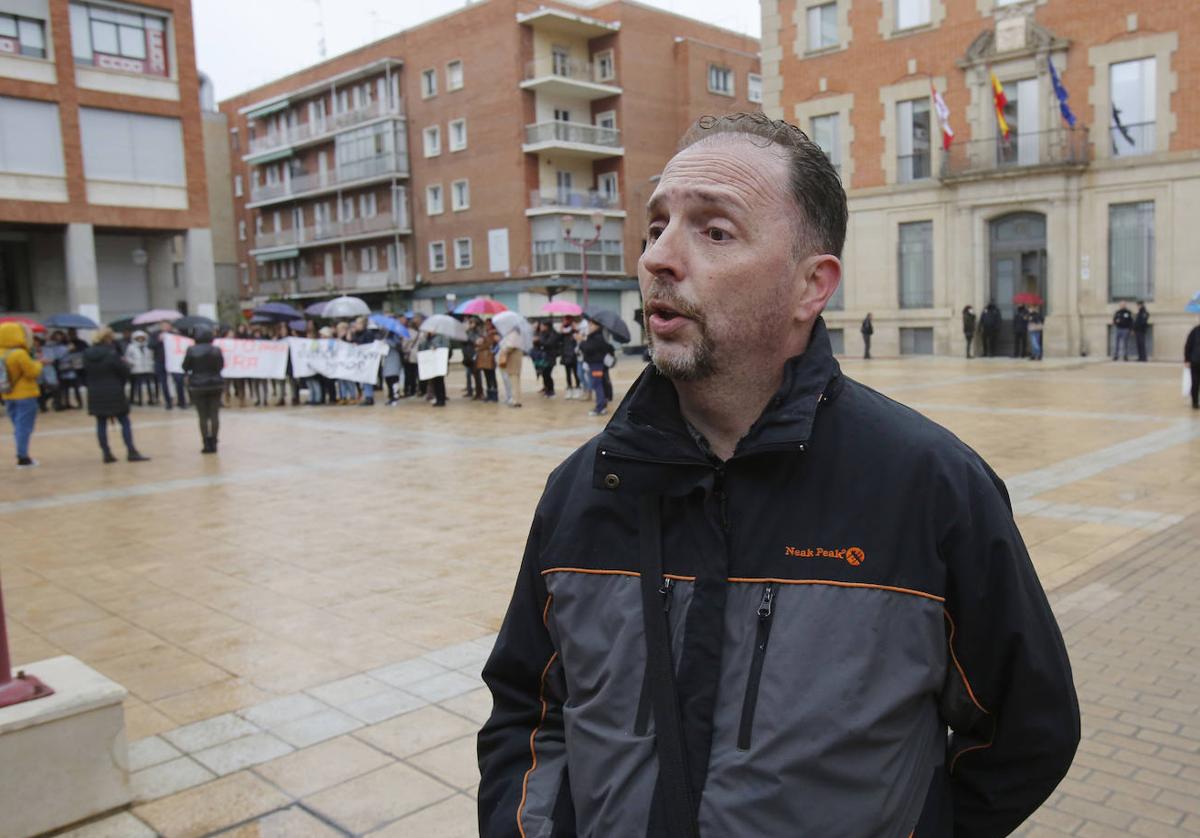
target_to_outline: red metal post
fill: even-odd
[[[3,600],[2,584],[0,584],[0,708],[30,700],[45,697],[53,694],[54,690],[35,677],[19,671],[14,679],[12,673]]]

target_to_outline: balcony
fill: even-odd
[[[295,295],[318,296],[341,292],[358,292],[383,291],[392,288],[406,288],[412,285],[404,269],[393,269],[369,272],[357,271],[327,275],[314,275],[303,272],[295,279]]]
[[[376,101],[365,107],[327,116],[315,123],[305,122],[290,126],[280,131],[272,131],[263,136],[253,138],[249,144],[249,151],[242,159],[252,163],[255,157],[276,152],[288,148],[302,146],[324,141],[341,131],[384,117],[404,117],[403,100],[395,105],[382,101]]]
[[[257,256],[278,248],[305,248],[342,242],[375,238],[391,235],[406,235],[412,232],[406,210],[397,215],[382,213],[372,217],[351,219],[346,221],[330,221],[299,228],[257,234],[251,256]]]
[[[525,211],[527,216],[567,213],[587,214],[594,210],[598,209],[611,216],[624,217],[626,213],[621,207],[620,197],[597,191],[552,190],[545,192],[534,189],[530,194],[529,208]]]
[[[1024,133],[1012,132],[1007,140],[999,137],[954,144],[942,157],[941,180],[951,180],[1002,175],[1033,170],[1086,167],[1090,161],[1087,130],[1083,128],[1060,128],[1049,131]]]
[[[622,89],[610,81],[597,78],[596,67],[592,62],[571,60],[559,55],[534,60],[526,64],[524,80],[520,84],[520,88],[555,97],[589,100],[594,100],[622,94]]]
[[[290,200],[335,190],[375,179],[394,177],[407,177],[409,173],[407,154],[390,154],[341,164],[336,169],[287,177],[284,181],[272,184],[253,184],[250,191],[250,208],[267,203]]]
[[[624,155],[620,131],[616,129],[602,128],[588,124],[557,121],[550,121],[525,126],[525,141],[521,150],[527,153],[536,153],[552,151],[562,156],[590,160]]]
[[[580,250],[556,241],[535,241],[533,245],[533,274],[580,273],[582,266]],[[600,246],[587,250],[587,266],[589,274],[607,274],[624,275],[623,256],[623,246],[619,240],[601,242]]]

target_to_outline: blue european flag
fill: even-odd
[[[1076,126],[1076,119],[1067,102],[1068,98],[1068,93],[1063,85],[1052,61],[1048,55],[1047,59],[1054,91],[1059,102],[1060,111],[1063,119],[1072,128]]]

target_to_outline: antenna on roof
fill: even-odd
[[[327,53],[326,46],[326,36],[322,0],[313,0],[317,9],[317,20],[316,24],[318,31],[318,50],[319,56],[322,60],[326,58]]]

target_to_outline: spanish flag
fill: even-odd
[[[1008,103],[1003,87],[994,72],[990,72],[990,79],[992,84],[994,96],[994,104],[999,130],[1006,141],[1010,135],[1010,128],[1004,116],[1003,109]]]

